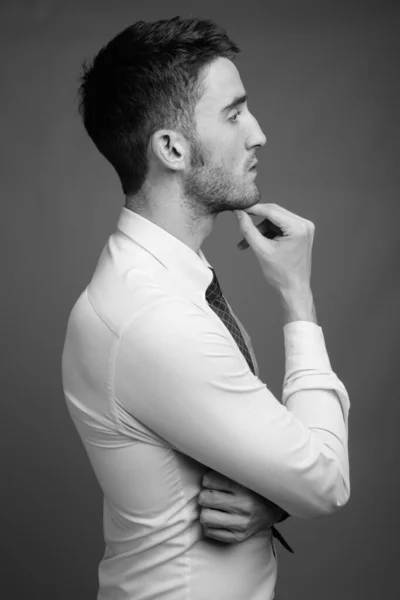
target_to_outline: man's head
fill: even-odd
[[[123,190],[128,198],[137,195],[146,184],[154,187],[158,181],[178,183],[182,194],[199,213],[215,213],[236,208],[245,208],[259,201],[259,193],[254,183],[255,173],[248,171],[255,159],[255,147],[265,145],[265,137],[247,107],[244,88],[234,62],[239,49],[222,28],[211,21],[192,18],[184,19],[176,18],[150,23],[140,21],[124,30],[102,48],[90,66],[84,64],[80,90],[80,109],[87,132],[99,150],[114,167],[120,178]],[[230,108],[224,108],[240,96],[243,100]]]

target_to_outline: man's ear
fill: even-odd
[[[179,133],[172,130],[159,130],[152,135],[150,143],[151,149],[156,158],[162,163],[165,168],[175,170],[182,170],[187,166],[189,158],[189,151],[188,144],[184,137]]]

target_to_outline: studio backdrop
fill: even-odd
[[[158,1],[3,0],[0,5],[1,92],[0,96],[2,271],[1,281],[2,473],[2,597],[12,600],[96,600],[97,568],[104,551],[102,532],[102,493],[65,405],[61,382],[61,356],[69,311],[91,277],[102,248],[115,228],[124,199],[117,175],[88,138],[79,117],[77,93],[81,63],[92,56],[117,33],[134,21],[191,16],[211,18],[224,27],[243,52],[236,63],[249,98],[249,106],[267,137],[267,145],[259,151],[258,185],[264,202],[273,202],[315,223],[311,281],[319,324],[323,330],[332,367],[346,387],[351,401],[350,432],[351,501],[332,516],[313,520],[289,519],[279,527],[296,552],[292,556],[279,547],[278,600],[394,600],[400,597],[397,563],[399,527],[399,315],[400,299],[399,270],[399,96],[398,92],[399,14],[395,3],[271,1],[222,2]],[[216,269],[224,294],[251,336],[262,379],[277,397],[281,397],[284,372],[283,313],[276,293],[265,281],[251,248],[242,253],[236,246],[241,237],[236,218],[230,212],[219,214],[213,231],[201,249]]]

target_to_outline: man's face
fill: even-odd
[[[206,91],[196,107],[195,115],[197,131],[191,142],[191,168],[183,178],[184,194],[197,210],[204,209],[204,213],[218,213],[223,211],[248,208],[260,201],[260,194],[255,182],[256,172],[250,169],[256,159],[255,152],[257,147],[266,144],[266,138],[255,119],[248,109],[243,85],[235,65],[226,58],[218,58],[210,66],[205,79]],[[234,100],[242,98],[242,102],[227,108]]]

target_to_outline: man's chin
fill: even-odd
[[[249,196],[246,208],[253,206],[258,203],[259,203],[261,199],[261,195],[259,192],[259,191],[257,187],[256,191],[257,192],[250,197]]]
[[[245,210],[252,207],[260,202],[260,198],[256,199],[243,200],[243,198],[235,202],[230,202],[231,207],[229,210],[233,211],[234,210]]]

